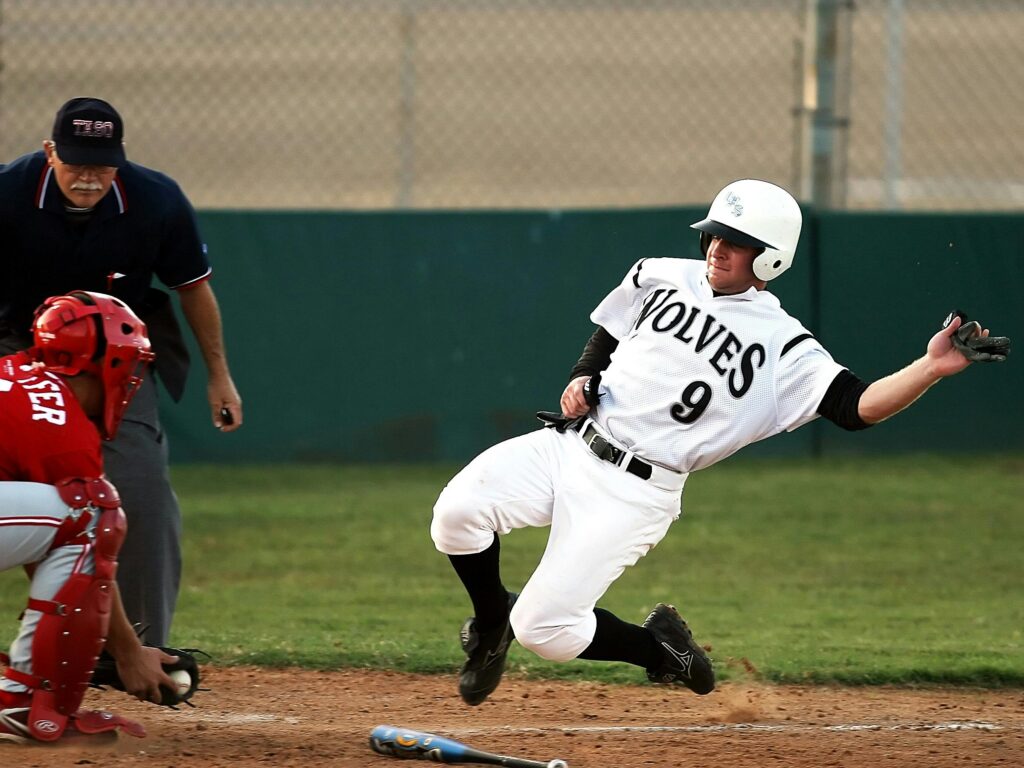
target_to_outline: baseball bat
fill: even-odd
[[[457,741],[436,734],[387,725],[378,725],[371,731],[369,742],[371,749],[378,753],[399,758],[419,759],[447,763],[478,763],[502,766],[509,768],[569,768],[565,760],[557,759],[545,762],[495,754],[479,750]]]

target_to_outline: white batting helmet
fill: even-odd
[[[753,261],[753,272],[758,279],[767,281],[777,277],[791,266],[799,239],[802,223],[802,215],[796,200],[785,190],[774,184],[760,180],[746,179],[732,182],[720,191],[711,204],[707,218],[690,226],[701,231],[701,246],[705,256],[711,237],[719,237],[741,246],[765,249]]]

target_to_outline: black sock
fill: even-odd
[[[663,651],[651,632],[644,627],[627,623],[608,611],[600,608],[594,608],[597,624],[594,638],[589,646],[579,654],[579,658],[591,660],[618,661],[629,663],[647,669],[654,668],[662,663]]]
[[[473,605],[477,631],[483,632],[503,626],[508,616],[508,594],[501,581],[499,567],[499,558],[500,550],[499,537],[495,533],[492,545],[482,552],[469,555],[449,555],[449,559],[468,593]]]

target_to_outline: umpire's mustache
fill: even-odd
[[[77,181],[71,184],[70,189],[74,191],[100,191],[103,189],[102,184],[95,182],[85,182]]]

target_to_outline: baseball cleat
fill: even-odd
[[[642,625],[649,630],[664,650],[663,662],[657,667],[647,669],[647,678],[654,683],[683,685],[700,695],[705,695],[714,690],[715,680],[711,661],[704,650],[694,641],[691,631],[674,606],[659,602]]]
[[[460,631],[460,640],[462,647],[468,658],[460,671],[459,684],[459,692],[463,700],[471,706],[478,706],[498,687],[504,671],[508,651],[514,636],[508,617],[502,626],[484,633],[477,632],[475,617],[469,617]],[[508,602],[510,611],[519,595],[509,592]]]
[[[118,730],[139,738],[146,736],[145,728],[140,724],[116,714],[100,710],[79,710],[70,716],[60,738],[62,742],[77,740],[101,741],[116,740]],[[28,725],[30,712],[30,707],[0,709],[0,743],[7,741],[20,744],[50,744],[54,742],[40,741],[32,732]]]
[[[30,732],[27,723],[29,708],[24,707],[0,709],[0,742],[6,741],[21,744],[28,744],[35,741]]]

